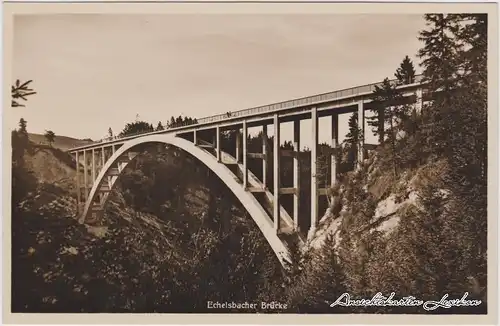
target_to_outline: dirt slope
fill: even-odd
[[[39,182],[53,184],[71,192],[75,191],[75,179],[76,175],[75,162],[71,155],[62,151],[58,148],[51,148],[47,146],[35,145],[32,152],[25,155],[26,167],[33,172]]]

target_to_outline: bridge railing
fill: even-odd
[[[205,117],[198,119],[196,124],[202,124],[218,122],[231,118],[242,117],[255,114],[269,112],[281,109],[285,109],[308,105],[314,103],[333,100],[346,97],[355,96],[362,94],[370,93],[374,91],[376,86],[382,86],[382,81],[370,84],[348,88],[331,92],[280,102],[226,113]],[[96,141],[96,143],[99,143],[151,133],[153,132],[142,132],[144,133],[129,134],[123,137],[117,136],[104,138]],[[413,83],[420,83],[423,79],[423,75],[416,75]],[[194,124],[186,122],[175,126],[177,127],[181,127]],[[397,81],[395,79],[390,81],[392,85],[396,85]]]

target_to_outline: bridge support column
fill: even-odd
[[[197,135],[197,131],[195,129],[193,132],[193,141],[194,145],[198,145]]]
[[[266,189],[267,187],[267,181],[268,161],[268,148],[267,144],[268,140],[267,129],[267,125],[263,125],[262,134],[262,149],[263,157],[262,164],[263,173],[262,180],[263,188]]]
[[[293,205],[293,215],[294,227],[295,231],[299,231],[299,225],[298,220],[300,205],[300,120],[294,120],[294,138],[293,147],[294,152],[293,161],[293,173],[294,177],[293,182],[293,186],[295,189]]]
[[[338,169],[338,156],[339,156],[337,152],[339,148],[338,137],[338,114],[333,114],[331,117],[331,147],[333,151],[332,150],[331,159],[331,186],[335,185],[337,181]]]
[[[80,162],[79,153],[77,150],[75,154],[76,168],[76,176],[77,196],[77,217],[80,213],[81,199],[81,195],[80,176]]]
[[[274,195],[273,206],[273,212],[274,230],[278,233],[280,229],[280,205],[279,201],[280,181],[280,168],[279,170],[280,163],[280,125],[277,113],[274,116],[274,136],[273,159],[273,170],[274,188],[273,197]]]
[[[91,162],[92,168],[92,181],[91,185],[92,187],[96,179],[96,167],[95,154],[95,150],[93,147],[92,152],[92,164]]]
[[[221,147],[220,128],[218,125],[216,128],[216,152],[217,162],[221,163]]]
[[[104,167],[105,163],[105,151],[104,147],[105,146],[101,147],[101,154],[100,152],[101,159],[99,173],[101,172]]]
[[[239,128],[236,131],[236,155],[235,155],[237,163],[240,163],[241,161],[241,134]]]
[[[83,157],[84,165],[83,163],[84,175],[84,198],[85,202],[87,201],[88,197],[88,165],[87,167],[88,160],[86,154],[87,151],[85,149],[83,152]]]
[[[100,173],[104,168],[106,160],[105,150],[104,146],[102,147],[101,148],[101,164]],[[104,194],[101,194],[101,202],[103,202],[103,198]],[[109,176],[108,178],[108,184],[109,182]]]
[[[418,114],[421,114],[423,107],[423,93],[422,88],[418,88],[416,92],[416,98],[415,109]]]
[[[360,169],[362,165],[364,160],[364,133],[365,129],[364,127],[365,123],[364,110],[364,106],[362,101],[358,101],[358,127],[359,131],[358,148],[358,152],[357,165]]]
[[[243,161],[243,188],[247,190],[248,184],[248,178],[247,153],[248,151],[247,146],[248,130],[246,121],[243,121],[243,132],[242,136],[243,140],[243,147],[242,151]]]
[[[311,223],[310,227],[309,234],[314,234],[317,226],[318,212],[318,191],[317,168],[317,158],[318,136],[318,121],[317,108],[313,107],[311,111],[311,125],[312,133],[311,156],[311,218]]]

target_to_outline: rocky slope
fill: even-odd
[[[420,207],[419,198],[425,186],[437,182],[445,167],[443,162],[425,165],[418,168],[405,170],[399,176],[394,176],[391,171],[384,171],[384,165],[378,162],[378,156],[375,151],[373,156],[366,161],[363,168],[349,173],[346,180],[338,186],[336,195],[332,202],[336,204],[329,208],[325,214],[320,220],[318,229],[308,240],[305,250],[312,248],[319,249],[328,236],[332,236],[337,240],[336,246],[340,245],[341,241],[340,234],[343,228],[362,234],[368,234],[377,231],[386,236],[397,229],[401,218],[408,209]],[[348,190],[357,182],[368,197],[372,206],[368,216],[363,220],[352,225],[350,219],[355,206],[366,203],[353,202],[349,200]],[[447,193],[446,189],[442,189],[443,194]]]

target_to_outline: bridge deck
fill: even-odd
[[[361,100],[368,101],[376,86],[380,86],[382,82],[372,83],[373,84],[364,85],[306,97],[266,105],[197,119],[197,123],[164,130],[145,133],[124,137],[115,137],[98,141],[94,143],[70,149],[68,152],[72,153],[80,150],[96,148],[106,145],[121,143],[125,141],[139,137],[156,134],[180,133],[189,132],[195,130],[213,128],[214,126],[227,127],[237,124],[243,120],[247,120],[250,126],[254,123],[261,124],[268,119],[272,119],[272,115],[278,113],[281,119],[287,120],[287,118],[294,119],[301,115],[307,115],[309,109],[313,106],[317,106],[319,115],[323,111],[335,110],[342,114],[342,109],[347,112],[356,110],[348,107],[355,105],[356,102]],[[418,74],[415,78],[415,83],[401,86],[399,88],[410,91],[414,90],[421,87],[423,76]],[[391,80],[393,84],[397,80]]]

